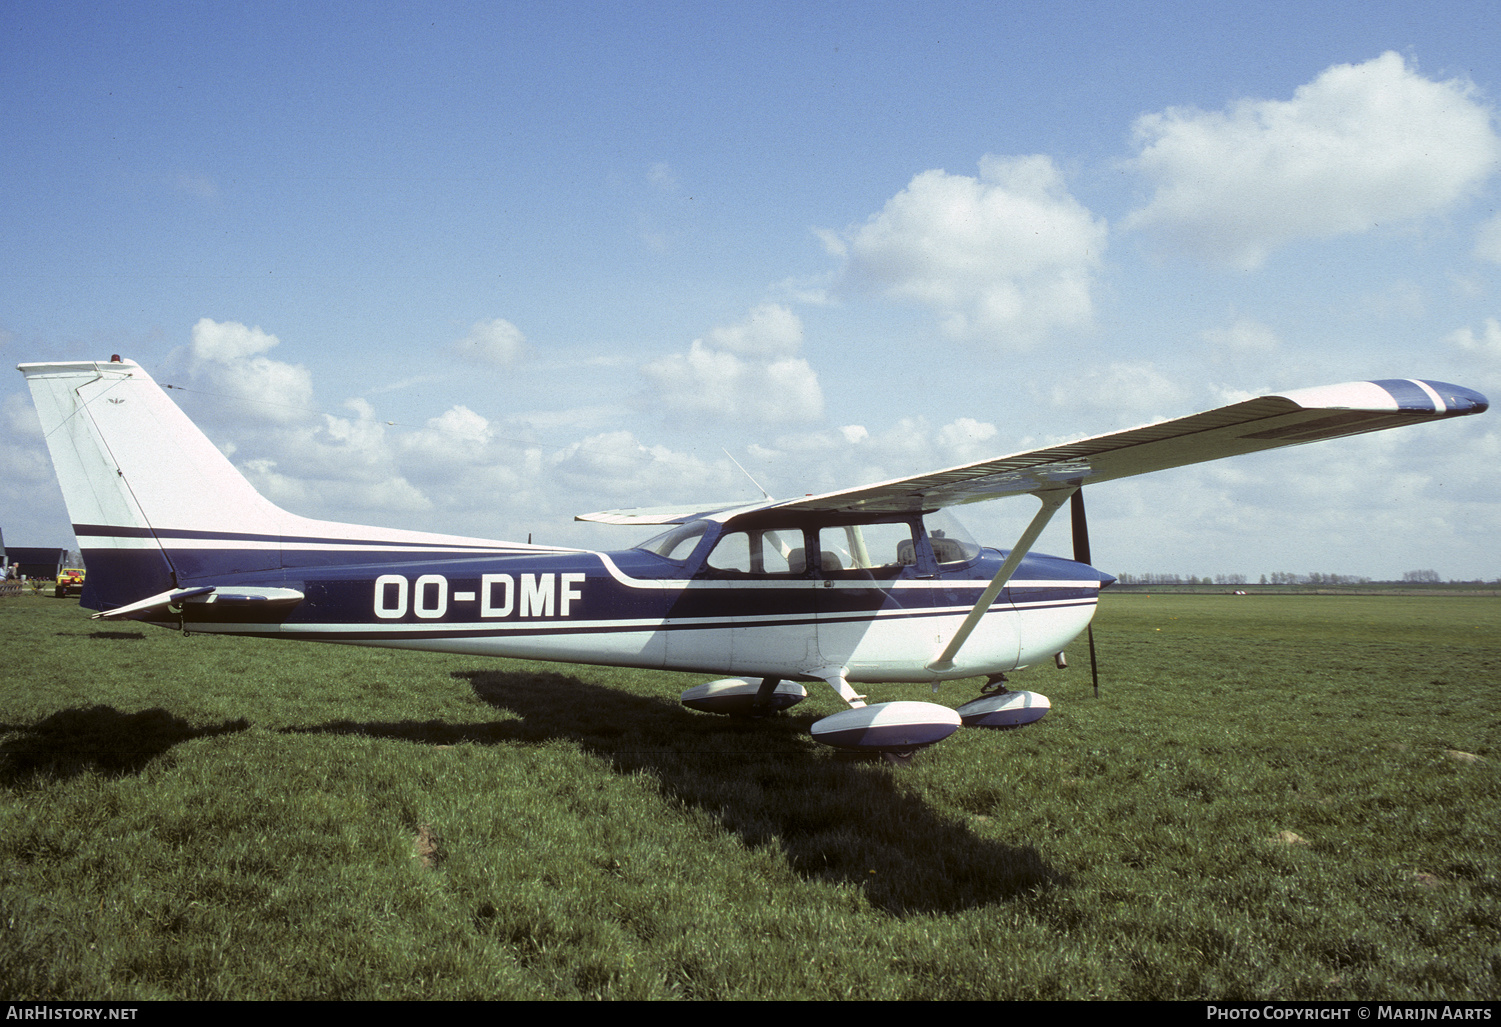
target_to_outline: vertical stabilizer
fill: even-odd
[[[486,555],[558,552],[555,548],[315,520],[289,513],[264,499],[137,363],[117,360],[106,362],[30,363],[18,367],[27,377],[87,569],[82,605],[102,611],[128,606],[172,589],[235,584],[274,587],[303,578],[310,569],[332,565]]]
[[[286,514],[259,494],[139,365],[129,361],[22,364],[19,368],[28,380],[73,526],[88,568],[82,605],[105,610],[171,588],[206,573],[223,574],[271,570],[280,566],[279,537]],[[229,551],[206,544],[230,532],[249,543]]]

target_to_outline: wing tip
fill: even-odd
[[[1292,390],[1275,394],[1276,398],[1286,399],[1305,409],[1330,409],[1402,413],[1433,414],[1448,417],[1482,413],[1489,408],[1488,399],[1478,391],[1446,382],[1415,379],[1380,379]]]
[[[1487,397],[1475,390],[1449,383],[1425,380],[1421,382],[1434,392],[1445,405],[1446,412],[1455,415],[1477,414],[1487,411],[1490,405]]]

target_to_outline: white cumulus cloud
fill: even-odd
[[[501,318],[475,323],[465,337],[455,344],[456,351],[463,357],[474,362],[494,366],[506,366],[514,363],[523,356],[525,344],[525,336],[513,323]]]
[[[1054,406],[1064,408],[1109,411],[1132,417],[1161,416],[1165,410],[1176,416],[1185,398],[1184,390],[1166,377],[1150,362],[1113,362],[1109,366],[1092,370],[1052,389],[1051,400]]]
[[[998,431],[995,425],[968,417],[962,417],[938,429],[936,440],[945,454],[962,462],[970,462],[997,455],[995,451]]]
[[[1293,240],[1330,238],[1439,212],[1472,193],[1496,168],[1501,149],[1490,112],[1466,81],[1432,81],[1411,70],[1400,55],[1390,52],[1362,64],[1335,65],[1296,90],[1292,100],[1242,100],[1217,113],[1179,107],[1141,117],[1133,129],[1140,152],[1130,165],[1156,188],[1151,200],[1124,221],[1125,228],[1151,230],[1175,248],[1247,270],[1260,266],[1274,249]]]
[[[1217,351],[1233,354],[1264,355],[1275,351],[1279,344],[1276,333],[1266,325],[1249,318],[1240,318],[1228,327],[1208,329],[1201,333],[1201,338]]]
[[[922,172],[864,223],[841,234],[821,232],[827,251],[844,259],[843,286],[929,306],[936,312],[945,331],[954,336],[1022,350],[1057,332],[1085,329],[1092,322],[1091,278],[1107,244],[1108,226],[1072,197],[1049,156],[983,157],[978,177],[949,174],[941,169]]]
[[[262,354],[280,344],[276,336],[237,322],[216,322],[205,316],[194,325],[191,335],[191,372],[196,380],[207,383],[214,391],[240,400],[240,414],[264,421],[287,423],[308,417],[313,400],[312,376],[306,367],[270,359]]]
[[[251,328],[237,322],[216,322],[204,316],[194,325],[191,335],[191,348],[194,359],[222,363],[229,363],[263,353],[280,344],[277,337],[265,332],[259,327]]]
[[[770,358],[791,356],[801,348],[803,337],[803,326],[797,315],[785,307],[777,304],[764,304],[752,310],[746,320],[733,325],[713,328],[708,334],[707,342],[714,349],[748,356]]]
[[[1448,338],[1451,343],[1468,352],[1474,353],[1494,359],[1501,359],[1501,321],[1493,317],[1485,320],[1482,331],[1478,334],[1469,327],[1461,328],[1450,334]]]
[[[797,315],[783,307],[771,304],[755,308],[744,321],[711,330],[705,338],[693,340],[687,353],[674,354],[643,366],[643,373],[652,382],[657,400],[672,411],[732,421],[805,422],[822,418],[824,402],[817,374],[805,359],[794,355],[801,346],[803,330]]]
[[[1495,215],[1482,224],[1478,230],[1474,252],[1478,258],[1501,264],[1501,215]]]

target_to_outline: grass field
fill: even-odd
[[[964,730],[903,768],[841,756],[810,741],[808,724],[843,707],[826,687],[780,720],[747,726],[682,709],[675,695],[701,677],[198,636],[91,620],[73,601],[17,596],[0,607],[0,998],[944,998],[1497,999],[1501,988],[1501,598],[1106,595],[1096,624],[1104,684],[1094,699],[1082,647],[1067,672],[1042,667],[1013,677],[1054,700],[1048,718],[1018,731]],[[922,686],[870,687],[871,700],[930,697]],[[937,699],[955,706],[975,693],[971,684],[945,687]]]

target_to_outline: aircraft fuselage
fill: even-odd
[[[940,565],[917,517],[910,522],[878,526],[913,543],[899,561],[877,563],[852,545],[801,568],[783,562],[755,569],[714,566],[712,554],[731,544],[720,525],[708,521],[681,560],[640,549],[608,553],[562,550],[509,554],[426,550],[418,554],[365,549],[348,539],[338,553],[265,540],[259,556],[203,548],[203,538],[178,554],[168,533],[157,533],[168,562],[198,569],[200,574],[174,576],[178,589],[211,582],[216,590],[149,613],[147,621],[188,630],[522,658],[793,679],[823,679],[840,667],[849,681],[931,681],[1011,670],[1053,656],[1088,625],[1104,575],[1074,561],[1030,554],[953,667],[940,674],[924,667],[952,635],[1000,566],[1004,553],[975,547]],[[283,590],[303,597],[292,605],[236,595],[236,590]],[[282,566],[226,574],[227,567],[272,561]],[[800,541],[801,527],[781,526],[779,538]],[[838,525],[839,538],[852,538],[858,526]]]

